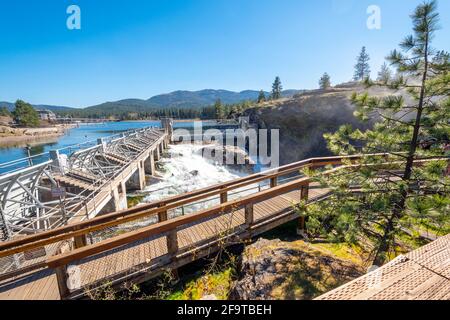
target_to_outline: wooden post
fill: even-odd
[[[301,216],[298,221],[297,234],[303,237],[305,237],[306,233],[305,216]],[[308,201],[309,195],[309,182],[308,184],[304,185],[301,186],[300,193],[300,200],[305,202]]]
[[[176,229],[170,231],[167,236],[167,244],[168,254],[172,256],[175,256],[177,253],[179,248],[178,244],[177,231]]]
[[[273,188],[277,186],[278,184],[278,177],[274,177],[270,179],[270,187]]]
[[[74,243],[75,249],[77,249],[83,247],[87,245],[87,239],[86,234],[85,234],[78,236],[74,237]]]
[[[70,291],[67,284],[68,282],[68,277],[66,269],[66,266],[61,266],[55,269],[55,273],[57,278],[58,287],[61,299],[63,300],[70,295]]]
[[[252,203],[251,203],[245,206],[245,224],[248,226],[252,226],[254,222],[254,207]]]
[[[300,194],[301,200],[306,201],[308,200],[309,196],[309,184],[305,185],[302,185],[300,190],[301,192],[301,196]]]
[[[167,221],[168,219],[168,215],[167,210],[163,210],[159,212],[158,213],[158,222],[160,222]],[[167,205],[165,203],[161,203],[160,205],[159,203],[159,207],[163,207]]]
[[[167,241],[167,246],[168,254],[172,262],[176,261],[176,256],[178,252],[179,248],[177,234],[177,230],[175,229],[176,230],[171,230],[167,235],[166,237]],[[179,280],[178,273],[177,269],[171,269],[170,272],[173,279],[171,282],[173,283],[171,284],[176,284]]]
[[[245,205],[245,225],[249,232],[249,239],[253,238],[252,237],[251,226],[253,225],[254,221],[254,207],[252,203]]]
[[[167,221],[168,219],[167,211],[162,211],[158,213],[158,216],[159,222]]]
[[[220,194],[220,199],[221,203],[225,203],[228,202],[228,193],[226,192]]]
[[[154,151],[153,153],[154,159],[155,161],[159,161],[160,159],[160,155],[159,146],[158,146],[152,151]]]

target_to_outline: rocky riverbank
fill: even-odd
[[[14,128],[7,126],[0,126],[0,147],[17,147],[36,144],[57,141],[57,138],[64,134],[67,130],[76,126],[74,125],[54,125],[56,126],[41,128]]]
[[[273,240],[267,240],[262,238],[253,244],[245,248],[238,273],[239,277],[231,292],[231,298],[242,300],[287,300],[307,300],[312,299],[357,277],[361,276],[364,272],[361,266],[349,260],[344,260],[316,248],[302,241],[286,242],[277,239]]]
[[[191,275],[186,276],[188,281],[181,280],[176,289],[167,296],[159,297],[163,299],[205,300],[311,300],[326,292],[354,279],[364,274],[366,269],[365,255],[344,244],[318,243],[308,243],[301,240],[292,239],[283,241],[277,238],[271,239],[260,238],[255,242],[238,251],[226,256],[219,264],[214,266],[213,270],[208,272],[198,271],[199,276],[195,277]],[[205,268],[210,269],[211,265]]]

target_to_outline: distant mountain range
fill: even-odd
[[[84,108],[72,108],[63,106],[41,105],[32,105],[36,109],[47,109],[59,114],[70,113],[82,110],[89,114],[103,114],[107,113],[114,114],[130,112],[143,112],[167,108],[186,109],[193,109],[211,106],[219,99],[225,104],[229,104],[238,103],[247,100],[257,100],[260,91],[252,90],[248,90],[237,92],[222,90],[205,89],[198,91],[176,91],[171,93],[154,96],[147,100],[139,99],[127,99],[111,102],[107,102],[97,105]],[[298,93],[304,92],[304,90],[286,90],[281,93],[285,97],[290,97]],[[6,102],[0,102],[0,107],[7,107],[11,112],[14,108],[14,103]],[[268,98],[269,93],[265,92]]]
[[[42,110],[45,109],[50,110],[54,112],[61,112],[74,110],[76,108],[72,108],[63,106],[43,105],[33,105],[34,108],[38,110]],[[10,111],[11,111],[15,109],[15,104],[10,102],[0,102],[0,109],[1,107],[5,107]]]

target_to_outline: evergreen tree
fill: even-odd
[[[39,125],[39,116],[37,112],[30,104],[25,102],[21,100],[17,100],[15,104],[15,109],[13,112],[14,120],[20,125],[26,127],[35,127]]]
[[[216,119],[223,119],[224,117],[224,108],[220,99],[219,99],[215,102],[214,107],[215,111],[215,115]]]
[[[5,107],[1,107],[0,110],[0,116],[9,117],[11,116],[11,112]]]
[[[366,51],[366,47],[364,45],[357,59],[357,63],[355,66],[354,80],[357,81],[362,81],[370,76],[370,66],[368,62],[369,62],[370,58]]]
[[[331,82],[330,77],[327,73],[324,73],[322,77],[320,78],[319,83],[320,89],[326,89],[330,87],[331,86]]]
[[[385,61],[385,63],[382,66],[378,74],[377,81],[381,82],[383,84],[388,84],[392,77],[392,73]]]
[[[262,90],[260,90],[257,100],[257,103],[261,103],[266,101],[266,97],[264,91]]]
[[[448,148],[450,141],[450,63],[448,54],[434,54],[431,44],[439,19],[436,2],[431,0],[418,6],[412,16],[414,34],[401,42],[400,46],[404,53],[394,50],[387,59],[403,76],[421,80],[419,84],[410,84],[402,77],[385,85],[368,80],[365,84],[408,90],[414,102],[408,104],[402,96],[396,95],[372,97],[367,93],[353,94],[352,101],[357,107],[355,115],[362,120],[380,119],[370,131],[353,130],[350,125],[343,126],[336,133],[325,135],[330,149],[337,154],[344,155],[361,153],[366,154],[362,159],[354,162],[347,168],[327,175],[310,172],[324,187],[328,187],[332,192],[330,198],[306,208],[308,216],[307,227],[312,234],[322,234],[339,241],[364,244],[371,250],[374,265],[381,265],[393,257],[400,236],[413,236],[418,228],[428,228],[445,234],[450,232],[450,179],[446,175],[448,159],[428,161],[419,166],[414,164],[414,160],[437,157],[448,157]],[[367,155],[385,152],[388,156]],[[353,186],[358,192],[349,191]]]
[[[237,105],[235,104],[233,105],[232,105],[230,113],[231,115],[231,117],[235,117],[235,118],[239,116],[240,113]]]
[[[280,99],[281,97],[282,90],[282,86],[280,78],[277,76],[272,86],[272,91],[271,98],[274,100]]]

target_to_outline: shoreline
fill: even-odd
[[[54,127],[38,128],[16,128],[4,127],[3,133],[0,133],[0,149],[15,147],[25,147],[29,145],[38,145],[44,143],[48,143],[57,142],[58,138],[62,136],[69,130],[76,127],[76,125],[59,125]]]
[[[182,123],[198,121],[207,122],[213,122],[216,120],[208,119],[204,120],[200,119],[173,119],[174,123],[176,122],[178,123]],[[143,122],[158,122],[161,120],[159,119],[152,119],[148,120],[128,120],[118,121],[121,122],[138,122],[136,123]]]
[[[16,147],[23,147],[37,145],[44,143],[48,143],[57,142],[58,138],[65,133],[59,133],[57,134],[51,134],[39,136],[33,136],[23,135],[17,136],[13,135],[9,136],[0,136],[0,149],[4,149]]]

